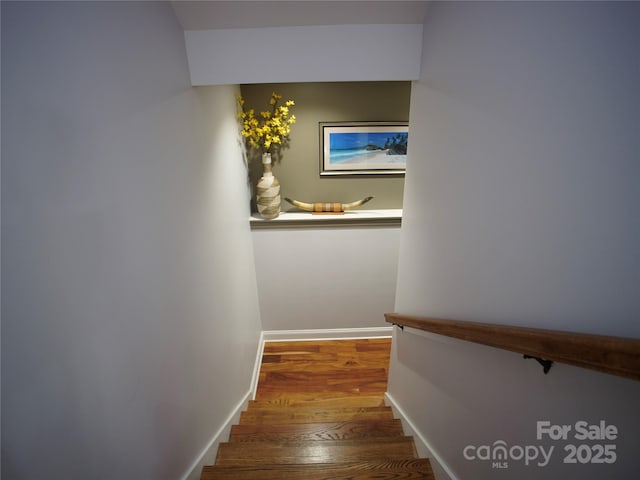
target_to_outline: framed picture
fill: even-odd
[[[401,175],[405,173],[408,136],[408,122],[320,122],[320,176],[337,175]]]

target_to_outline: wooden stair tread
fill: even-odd
[[[432,470],[428,459],[403,459],[403,460],[320,464],[297,464],[279,465],[269,464],[253,466],[237,466],[215,465],[205,466],[200,480],[342,480],[401,479],[408,480],[434,480]]]
[[[404,435],[400,420],[396,419],[391,420],[355,421],[316,423],[290,424],[244,424],[232,426],[229,442],[278,441],[344,440],[359,439],[374,437],[395,437]]]
[[[391,410],[370,410],[362,409],[351,411],[335,411],[321,409],[298,412],[300,411],[290,412],[289,411],[281,412],[276,411],[270,412],[242,412],[239,424],[266,423],[280,424],[291,423],[308,423],[331,422],[337,422],[368,419],[373,420],[380,420],[393,419],[393,414]]]
[[[360,406],[356,405],[342,406],[320,406],[313,404],[301,405],[290,407],[286,407],[266,405],[250,405],[244,413],[257,415],[264,414],[282,413],[295,415],[320,412],[324,412],[328,414],[337,413],[352,413],[375,412],[384,412],[391,411],[390,407],[382,405],[376,406]]]
[[[382,352],[388,357],[391,345],[390,339],[386,338],[375,339],[361,339],[349,341],[348,343],[342,340],[304,341],[306,342],[292,341],[266,342],[263,350],[265,355],[272,354],[282,354],[286,353],[291,354],[307,354],[322,353],[339,354],[344,353],[351,354],[354,352]]]
[[[266,389],[280,389],[281,385],[285,385],[290,389],[293,385],[298,389],[306,387],[313,387],[320,390],[328,388],[337,389],[348,387],[350,389],[367,387],[372,384],[379,387],[380,384],[386,384],[387,378],[387,370],[382,368],[339,368],[330,370],[315,371],[311,369],[307,369],[299,371],[288,370],[267,372],[259,376],[259,380],[263,380],[265,384],[260,387]],[[379,389],[371,390],[373,391],[379,391]],[[353,374],[358,374],[355,378]]]
[[[223,443],[219,445],[216,464],[223,465],[245,465],[269,463],[290,464],[322,463],[387,460],[398,460],[417,457],[412,437],[401,437],[399,438],[379,438],[364,440],[317,441],[276,443],[270,442],[232,443]]]
[[[332,390],[319,390],[309,389],[293,391],[291,390],[284,392],[277,389],[273,389],[263,388],[256,393],[256,401],[262,403],[267,402],[271,403],[280,402],[298,403],[315,401],[334,402],[341,400],[349,401],[348,399],[359,396],[366,398],[380,394],[381,395],[379,391],[360,391],[356,389]]]
[[[322,358],[317,355],[310,356],[290,355],[264,355],[262,363],[267,366],[269,372],[291,371],[293,369],[300,371],[305,370],[313,370],[318,362],[324,362],[325,368],[341,371],[345,371],[356,370],[366,368],[379,368],[379,361],[376,359],[357,358],[353,357],[331,355],[325,354]]]
[[[278,396],[271,396],[263,400],[259,399],[249,401],[249,409],[254,408],[276,407],[296,408],[313,406],[323,408],[337,408],[353,406],[362,407],[385,406],[383,395],[377,395],[347,396],[336,398],[333,396],[328,397],[321,395],[315,396],[311,393],[302,395],[289,393]]]

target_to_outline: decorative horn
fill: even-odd
[[[303,210],[308,211],[314,211],[314,204],[310,203],[306,203],[295,200],[285,197],[285,200],[295,206]]]
[[[364,204],[374,198],[372,195],[363,199],[349,203],[340,203],[336,202],[330,203],[322,202],[310,203],[302,202],[285,197],[285,200],[295,206],[303,210],[313,212],[319,212],[328,213],[326,212],[340,213],[350,209],[352,209]]]
[[[355,208],[364,204],[368,202],[374,198],[373,196],[370,196],[363,199],[354,202],[343,204],[342,203],[342,208],[344,211]]]

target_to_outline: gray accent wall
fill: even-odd
[[[376,197],[363,208],[374,209],[393,209],[402,208],[404,176],[362,177],[320,177],[319,157],[320,153],[319,122],[388,121],[408,121],[411,90],[411,82],[328,82],[320,83],[251,84],[242,86],[241,90],[246,102],[246,108],[254,108],[257,112],[268,109],[268,101],[273,91],[283,95],[283,100],[293,99],[297,104],[291,109],[297,118],[297,123],[292,126],[289,149],[283,151],[282,159],[273,166],[274,175],[280,180],[282,195],[305,202],[350,202],[369,196]],[[260,158],[253,156],[251,185],[256,183],[261,173]],[[283,202],[283,211],[294,209],[290,204]]]

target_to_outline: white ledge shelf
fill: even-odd
[[[348,210],[342,214],[316,214],[296,210],[289,212],[281,212],[277,218],[270,220],[266,220],[259,217],[257,213],[253,214],[250,218],[251,229],[303,228],[314,227],[332,227],[336,226],[357,227],[382,226],[400,226],[402,218],[402,209],[362,210]]]

